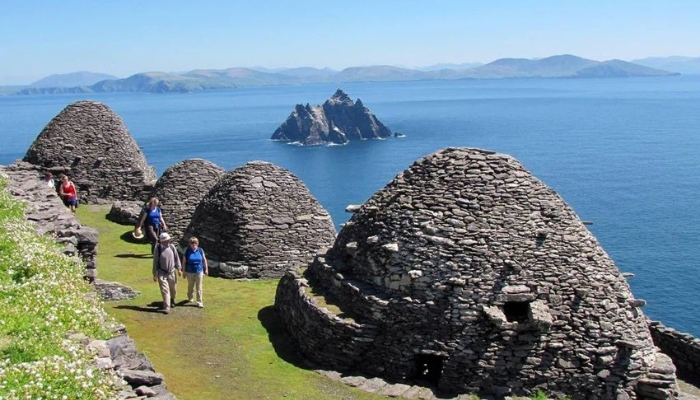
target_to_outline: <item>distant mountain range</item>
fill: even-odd
[[[98,75],[85,72],[61,75],[53,75],[15,92],[15,94],[87,93],[100,92],[148,92],[152,93],[185,92],[255,86],[283,85],[288,84],[393,81],[526,78],[603,78],[677,75],[677,73],[620,60],[596,61],[570,55],[558,55],[542,59],[525,59],[503,58],[484,65],[472,64],[441,64],[421,69],[412,69],[385,65],[347,68],[341,71],[308,67],[284,69],[246,68],[210,69],[198,69],[183,73],[148,72],[136,74],[124,79],[109,78],[90,84],[85,81]],[[46,82],[68,82],[71,78],[76,82],[82,79],[81,84],[71,86],[63,84],[46,87]]]
[[[676,72],[683,74],[700,74],[700,57],[670,56],[672,57],[651,57],[630,61],[634,63],[653,68],[661,69],[669,71]]]
[[[114,80],[119,79],[115,76],[101,73],[96,73],[85,71],[80,71],[78,72],[63,74],[54,74],[41,79],[30,84],[29,86],[35,88],[66,87],[71,87],[88,86],[104,80]]]

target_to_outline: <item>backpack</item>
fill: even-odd
[[[204,258],[205,260],[204,250],[200,247],[198,247],[197,252],[198,253],[199,253],[202,259],[202,267],[204,264]],[[184,254],[185,258],[186,261],[189,255],[195,253],[191,250],[192,249],[188,247]],[[187,267],[187,266],[187,261],[183,267],[185,271]]]
[[[204,258],[204,253],[202,248],[200,247],[198,247],[197,252],[202,256],[200,257]],[[188,247],[185,253],[186,258],[189,254],[192,254],[192,250]]]
[[[160,268],[160,256],[161,256],[164,249],[162,245],[158,243],[158,257],[157,261],[158,265],[158,269],[159,269],[165,272],[169,272],[168,270]],[[172,248],[174,253],[174,257],[178,258],[178,254],[177,251],[172,243],[168,245],[168,248]]]

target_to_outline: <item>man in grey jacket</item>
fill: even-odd
[[[182,268],[176,247],[172,243],[172,237],[167,233],[161,233],[159,237],[159,244],[155,246],[153,256],[153,280],[158,282],[163,300],[163,313],[169,314],[170,308],[175,306],[177,275],[182,273]]]

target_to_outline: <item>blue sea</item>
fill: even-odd
[[[266,160],[288,169],[300,177],[329,212],[338,226],[350,217],[344,211],[346,205],[362,203],[415,160],[445,147],[478,147],[513,155],[541,180],[558,192],[584,220],[594,222],[589,228],[622,271],[636,274],[630,281],[635,296],[646,300],[645,314],[673,328],[700,337],[700,115],[700,76],[574,80],[556,79],[350,83],[340,86],[352,99],[359,99],[391,129],[407,137],[381,141],[362,141],[343,146],[300,147],[268,140],[274,130],[285,121],[296,103],[320,104],[334,93],[338,85],[279,86],[184,94],[115,94],[16,96],[0,96],[0,164],[8,164],[22,157],[42,128],[70,102],[87,99],[104,102],[120,115],[158,174],[177,162],[192,157],[205,158],[229,170],[253,160]]]

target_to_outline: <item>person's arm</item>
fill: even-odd
[[[171,244],[172,251],[174,252],[175,264],[175,266],[181,276],[183,275],[183,267],[182,269],[183,264],[182,264],[178,253],[174,245]]]
[[[64,188],[64,184],[62,183],[59,187],[59,193],[61,197],[65,197],[66,195]]]
[[[158,244],[154,246],[153,259],[153,264],[152,268],[153,280],[157,282],[157,272],[159,260],[159,248],[160,244]]]
[[[167,231],[168,229],[165,223],[164,219],[162,215],[162,210],[159,210],[159,217],[161,224],[163,228],[163,230]]]
[[[202,257],[204,269],[204,274],[207,275],[208,275],[208,264],[203,248],[202,250]]]

